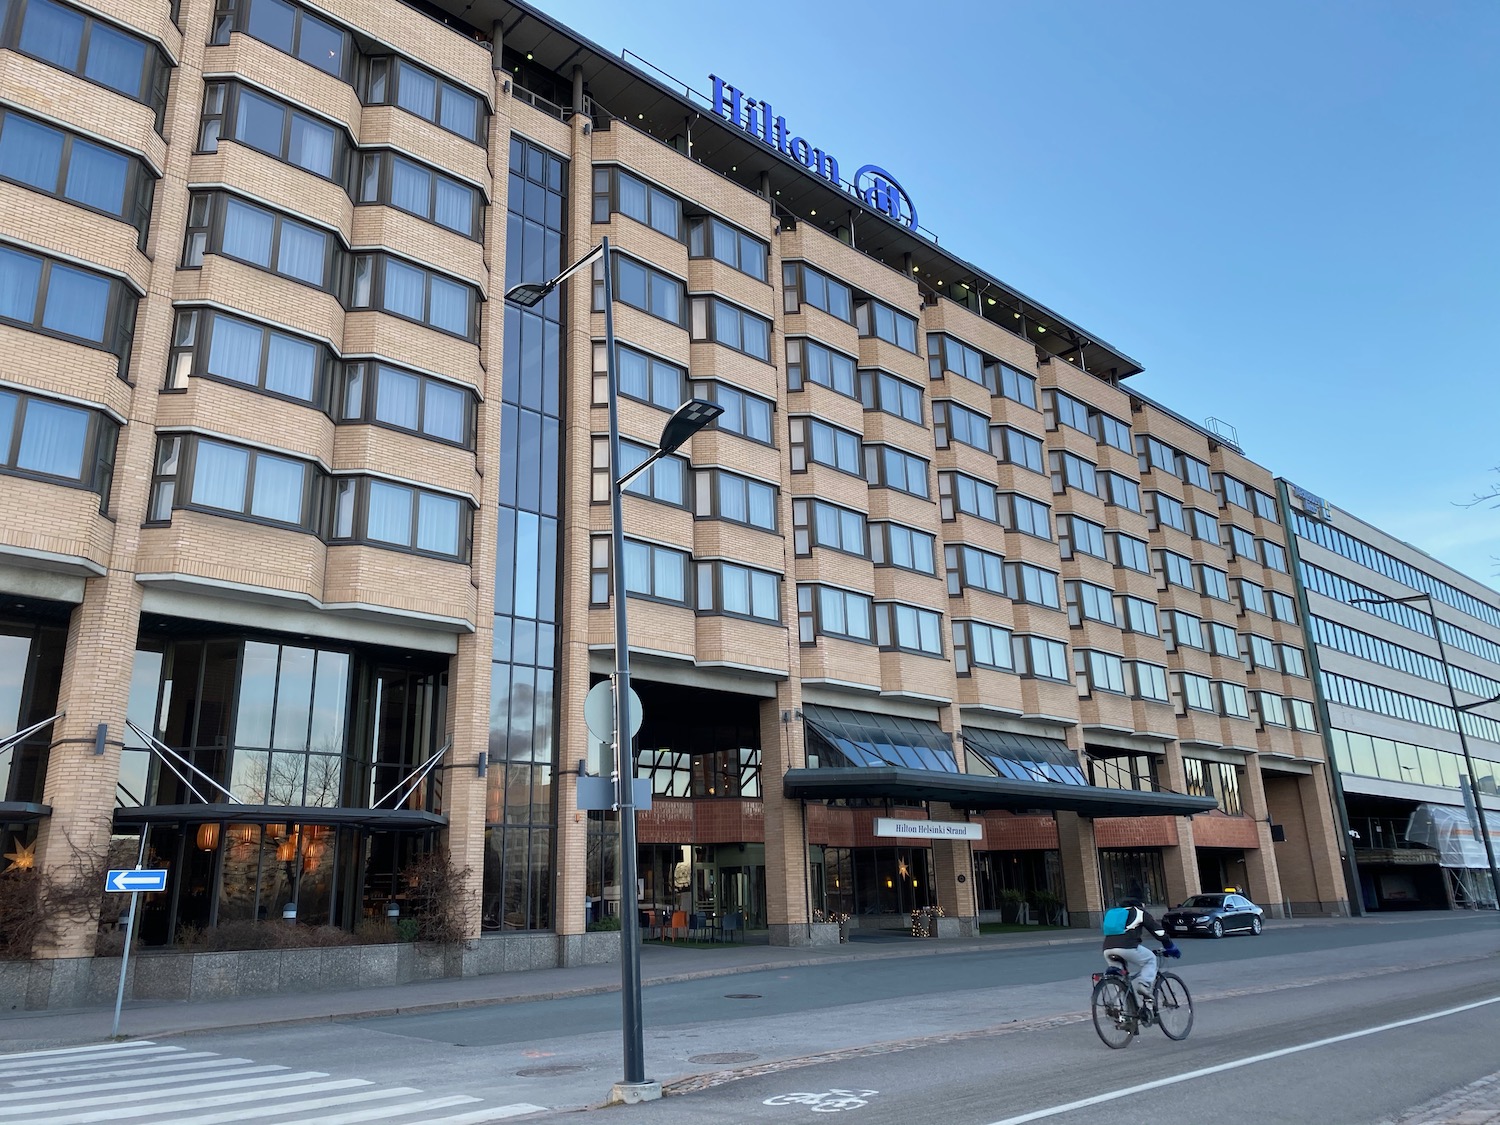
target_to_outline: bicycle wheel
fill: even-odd
[[[1172,1040],[1183,1040],[1189,1035],[1193,1024],[1194,1014],[1190,994],[1186,985],[1181,978],[1170,972],[1160,972],[1154,986],[1154,996],[1157,1018],[1163,1032]]]
[[[1092,1014],[1094,1026],[1100,1039],[1112,1049],[1120,1049],[1128,1046],[1137,1032],[1135,1008],[1128,984],[1122,978],[1115,976],[1105,976],[1094,987],[1092,997]]]

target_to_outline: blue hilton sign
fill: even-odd
[[[792,135],[785,118],[776,115],[769,101],[750,97],[717,76],[709,75],[713,86],[713,113],[838,187],[848,190],[868,207],[913,230],[917,228],[917,216],[911,200],[897,182],[880,167],[868,164],[861,167],[846,186],[842,178],[837,158],[800,137]]]

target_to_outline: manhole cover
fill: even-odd
[[[516,1071],[516,1077],[555,1077],[578,1073],[585,1071],[587,1067],[580,1065],[569,1065],[565,1064],[527,1068]]]
[[[743,1063],[756,1060],[759,1056],[753,1053],[739,1052],[726,1052],[700,1055],[689,1057],[687,1061],[694,1064],[722,1064]]]
[[[725,998],[732,999],[756,999],[761,998],[761,994],[726,994]]]

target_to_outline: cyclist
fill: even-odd
[[[1119,904],[1127,912],[1122,919],[1112,911],[1108,912],[1102,949],[1107,962],[1113,967],[1116,961],[1124,962],[1127,972],[1131,974],[1139,1003],[1143,1010],[1149,1010],[1157,971],[1156,955],[1142,943],[1148,933],[1161,944],[1164,956],[1180,957],[1180,949],[1172,942],[1159,922],[1144,909],[1144,904],[1139,898],[1127,898]],[[1119,928],[1119,933],[1109,932]]]

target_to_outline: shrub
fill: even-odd
[[[587,925],[587,931],[592,932],[617,932],[621,930],[621,919],[617,916],[606,916]]]

